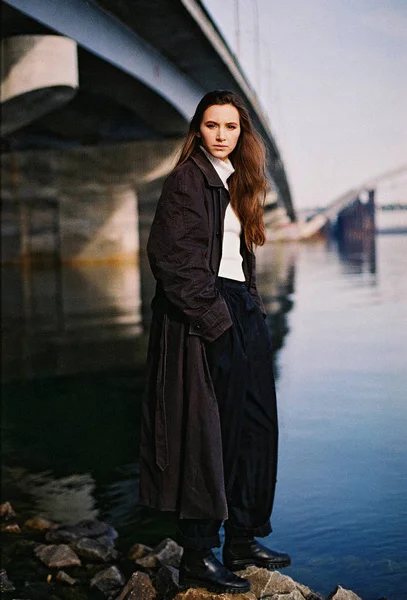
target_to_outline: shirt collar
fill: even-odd
[[[230,160],[228,159],[224,161],[216,157],[211,154],[202,146],[200,146],[200,150],[202,151],[212,164],[225,187],[227,188],[227,180],[235,171],[235,170]]]

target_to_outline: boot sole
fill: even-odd
[[[239,560],[228,562],[224,562],[224,566],[228,568],[229,570],[234,572],[243,570],[250,566],[255,566],[260,568],[264,568],[268,570],[274,570],[287,567],[291,565],[291,560],[279,561],[280,562],[272,561],[268,562],[264,561],[246,560]]]
[[[234,594],[245,593],[250,591],[250,583],[248,586],[239,588],[234,588],[212,584],[202,581],[185,579],[179,583],[179,587],[180,591],[184,591],[190,588],[203,588],[211,592],[222,594]]]

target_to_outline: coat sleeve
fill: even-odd
[[[248,290],[253,299],[261,311],[264,317],[267,315],[265,307],[263,302],[259,294],[257,289],[256,276],[256,259],[254,253],[250,253],[251,257],[251,274],[249,286]]]
[[[187,164],[172,173],[165,182],[153,222],[147,246],[148,255],[153,274],[162,287],[168,299],[182,311],[189,323],[189,334],[201,336],[205,341],[213,341],[231,326],[232,322],[227,305],[215,285],[215,276],[210,269],[208,260],[210,236],[208,216],[205,204],[205,186],[203,177],[196,173],[195,167]]]

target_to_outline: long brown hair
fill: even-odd
[[[263,245],[266,239],[265,228],[263,218],[264,204],[267,187],[266,172],[266,155],[264,143],[252,124],[249,113],[243,101],[239,95],[229,90],[216,90],[206,94],[199,103],[190,124],[189,131],[184,142],[176,168],[183,164],[199,147],[201,140],[196,134],[200,131],[204,113],[209,106],[231,104],[239,111],[241,132],[236,147],[229,156],[235,171],[229,179],[228,184],[232,206],[242,225],[247,247],[252,250],[254,245]]]

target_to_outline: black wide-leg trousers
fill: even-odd
[[[218,403],[221,426],[225,485],[228,508],[228,518],[224,524],[226,535],[237,537],[254,536],[264,537],[271,532],[270,517],[273,505],[277,470],[278,428],[275,386],[273,370],[271,338],[264,317],[248,292],[246,284],[225,278],[217,278],[217,285],[228,306],[234,324],[215,341],[205,344],[206,355]],[[221,521],[204,519],[179,519],[177,539],[187,549],[208,549],[220,545],[219,532]]]

